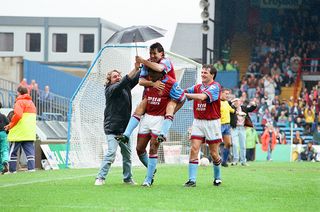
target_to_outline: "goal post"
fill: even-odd
[[[87,73],[78,87],[70,101],[68,117],[68,134],[66,162],[66,167],[77,168],[99,168],[107,147],[106,137],[103,126],[105,103],[104,86],[107,72],[114,69],[121,71],[123,76],[133,69],[135,60],[136,50],[136,46],[112,45],[106,45],[99,51]],[[161,147],[161,152],[164,153],[162,162],[180,162],[176,159],[169,158],[178,152],[174,150],[178,148],[183,149],[185,141],[184,137],[190,124],[190,122],[193,118],[191,102],[187,102],[177,113],[172,127],[169,133],[168,140]],[[193,61],[179,55],[169,52],[165,52],[166,56],[172,61],[178,81],[183,89],[196,83],[201,65]],[[142,99],[143,86],[136,86],[132,91],[132,112]],[[131,137],[132,149],[132,159],[133,165],[141,165],[135,150],[137,135],[137,128]],[[145,58],[149,58],[149,50],[147,46],[137,46],[139,55]],[[116,159],[113,165],[122,165],[122,158],[118,147]]]

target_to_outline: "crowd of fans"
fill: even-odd
[[[320,71],[319,63],[320,57],[320,43],[319,36],[320,34],[319,15],[311,15],[294,11],[281,12],[279,16],[256,29],[252,51],[252,60],[248,67],[247,73],[240,79],[240,86],[234,89],[235,95],[240,97],[244,104],[254,100],[258,106],[256,110],[250,114],[251,119],[256,125],[261,126],[265,129],[267,124],[272,124],[277,134],[277,143],[282,144],[290,143],[291,139],[287,141],[285,133],[281,128],[288,128],[292,126],[296,129],[304,129],[301,131],[296,131],[293,137],[293,144],[320,144],[320,103],[319,99],[320,91],[320,81],[311,88],[304,87],[296,99],[292,96],[288,99],[280,99],[281,88],[294,85],[299,69],[302,73],[313,74]],[[227,64],[233,60],[229,58],[230,50],[230,42],[228,39],[223,47],[222,54],[223,58],[214,64],[219,71],[226,70]],[[304,140],[307,135],[312,140]],[[232,69],[237,70],[238,64]]]
[[[267,23],[257,31],[254,46],[252,52],[252,62],[248,68],[248,76],[241,80],[240,92],[242,97],[245,98],[247,93],[248,98],[256,98],[259,105],[257,113],[262,125],[267,122],[278,123],[288,126],[292,122],[295,128],[300,127],[304,128],[303,135],[311,135],[318,133],[317,127],[320,118],[319,109],[320,82],[310,90],[305,87],[295,101],[292,96],[287,100],[278,100],[281,93],[281,87],[292,85],[300,68],[302,72],[307,72],[312,73],[318,71],[317,66],[317,62],[320,58],[319,49],[319,16],[310,16],[299,13],[286,12],[286,14],[279,14],[274,24]],[[320,143],[316,135],[314,135],[314,142]]]

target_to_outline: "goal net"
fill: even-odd
[[[69,110],[68,131],[67,156],[67,167],[82,168],[99,167],[107,148],[106,135],[105,137],[103,126],[105,102],[104,87],[107,72],[114,69],[120,70],[123,76],[133,69],[136,52],[135,46],[109,46],[107,45],[100,50],[93,62],[89,70],[71,99]],[[192,107],[192,102],[187,102],[177,113],[168,137],[168,141],[163,144],[160,149],[160,161],[168,163],[179,163],[184,156],[188,154],[188,146],[187,131],[193,120]],[[170,58],[175,68],[177,79],[180,83],[181,87],[185,88],[195,84],[198,76],[198,71],[201,67],[201,65],[193,61],[178,55],[166,51],[166,57]],[[141,100],[143,89],[144,88],[138,85],[132,90],[133,112],[137,105]],[[132,157],[133,165],[141,165],[135,150],[137,134],[137,128],[130,138],[132,141]],[[149,58],[149,51],[148,47],[142,46],[138,46],[138,54],[145,58]],[[122,165],[122,159],[119,147],[117,154],[116,159],[113,165]]]

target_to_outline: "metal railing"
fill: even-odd
[[[30,94],[33,101],[37,108],[37,118],[40,120],[50,120],[67,121],[67,116],[69,104],[70,99],[53,93],[46,95],[44,90],[32,91],[31,89]],[[0,101],[4,108],[13,108],[17,93],[16,94],[16,90],[19,84],[0,78]]]

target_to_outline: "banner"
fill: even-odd
[[[66,144],[44,144],[40,145],[42,150],[46,157],[48,161],[48,162],[52,169],[63,169],[67,167],[65,165],[66,161]]]
[[[260,3],[260,7],[263,8],[283,9],[298,9],[302,3],[302,0],[261,0]]]

